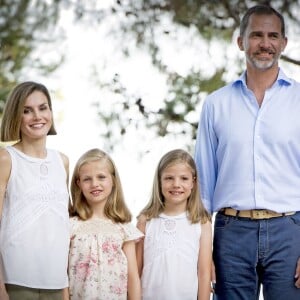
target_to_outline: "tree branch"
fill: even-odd
[[[300,66],[300,60],[293,59],[287,56],[283,55],[281,55],[281,59],[287,62],[292,63],[296,65]]]

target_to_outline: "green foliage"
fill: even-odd
[[[222,78],[224,70],[220,69],[214,73],[212,77],[206,79],[202,77],[200,72],[189,73],[188,76],[183,76],[177,73],[170,74],[169,79],[169,90],[167,96],[156,110],[150,109],[139,95],[131,94],[121,81],[117,73],[110,83],[98,83],[101,89],[109,89],[115,96],[115,101],[110,105],[114,109],[105,110],[100,101],[94,104],[98,110],[99,118],[104,126],[102,126],[102,134],[108,142],[107,146],[112,148],[131,128],[139,129],[148,128],[155,132],[157,136],[163,137],[169,135],[188,135],[195,139],[198,120],[197,108],[202,99],[201,97],[221,86],[226,83]],[[100,76],[94,75],[95,79]]]
[[[133,0],[115,0],[110,7],[98,0],[0,0],[0,114],[8,91],[22,76],[26,67],[37,69],[44,74],[50,73],[57,68],[61,60],[49,63],[32,55],[39,45],[57,40],[57,36],[53,33],[58,20],[60,7],[64,4],[72,9],[77,22],[89,24],[94,27],[101,23],[112,24],[108,32],[117,49],[123,52],[124,57],[130,59],[136,49],[141,49],[149,54],[152,63],[164,77],[167,84],[166,95],[155,109],[144,99],[143,95],[129,91],[120,75],[116,74],[111,80],[96,82],[103,93],[110,92],[114,97],[109,109],[104,109],[101,98],[96,104],[101,125],[101,134],[113,145],[133,128],[137,129],[150,128],[157,136],[176,135],[187,135],[194,139],[197,125],[200,103],[207,94],[220,87],[241,73],[245,63],[239,58],[227,59],[227,52],[238,27],[241,16],[249,6],[260,3],[270,4],[282,12],[289,27],[300,30],[300,0],[294,1],[283,0],[263,1],[237,0]],[[186,48],[191,47],[182,40],[182,35],[193,32],[193,40],[201,41],[210,47],[217,42],[219,49],[210,56],[212,65],[207,72],[200,64],[189,69],[187,73],[181,73],[169,64],[162,50],[162,40],[170,40],[179,47]],[[292,57],[285,53],[282,59],[295,65],[300,65],[299,57]],[[99,79],[100,67],[95,63],[96,70],[92,77]],[[214,64],[216,54],[223,57],[223,62]]]
[[[0,113],[2,112],[3,106],[8,93],[11,89],[19,80],[23,73],[26,65],[33,69],[39,69],[45,73],[53,71],[57,66],[61,58],[52,64],[43,62],[38,58],[31,57],[31,55],[38,46],[43,43],[47,43],[58,37],[53,35],[54,27],[57,23],[59,15],[59,5],[61,1],[57,0],[50,2],[46,0],[0,0],[0,91]]]
[[[123,1],[117,0],[110,11],[117,18],[119,26],[115,26],[111,33],[114,39],[119,41],[119,47],[129,59],[134,50],[127,41],[134,38],[137,47],[146,50],[151,57],[153,65],[165,76],[168,87],[168,91],[165,98],[161,102],[161,106],[154,110],[147,106],[142,96],[130,93],[122,82],[122,78],[118,74],[109,82],[99,82],[99,88],[109,90],[115,97],[114,111],[104,111],[100,100],[98,104],[99,119],[105,122],[107,130],[104,136],[111,140],[112,127],[119,128],[119,138],[128,132],[130,127],[139,128],[150,128],[155,131],[158,136],[177,135],[189,135],[195,139],[198,117],[193,112],[198,111],[199,105],[206,95],[227,83],[228,78],[232,78],[232,63],[235,65],[234,77],[239,76],[244,67],[244,63],[238,58],[233,62],[226,59],[226,50],[228,45],[232,43],[232,37],[239,26],[241,16],[249,7],[262,1],[245,1],[231,0],[215,1],[193,0],[151,0],[137,1],[133,0]],[[207,44],[213,41],[218,41],[220,45],[219,55],[224,55],[224,64],[216,67],[213,74],[208,75],[197,65],[187,74],[180,74],[173,70],[165,61],[161,51],[160,40],[165,36],[178,36],[178,39],[174,38],[175,42],[181,43],[178,31],[181,27],[187,30],[195,29],[195,39],[205,40]],[[299,19],[296,14],[299,9],[299,1],[281,1],[272,1],[273,6],[284,14],[290,25],[299,26]],[[283,56],[284,60],[297,64],[300,62],[287,56]],[[81,7],[81,18],[90,14]],[[107,17],[110,15],[101,10],[102,15]],[[263,1],[270,5],[271,1]]]
[[[125,1],[117,0],[108,10],[94,8],[91,15],[92,1],[80,2],[80,9],[74,9],[79,12],[80,20],[85,20],[97,16],[99,22],[108,22],[109,17],[114,17],[117,21],[110,33],[115,42],[119,40],[117,49],[121,49],[126,57],[130,59],[135,50],[128,41],[134,39],[137,48],[143,49],[149,53],[153,65],[165,76],[168,87],[167,93],[160,106],[155,110],[148,105],[143,98],[143,95],[131,93],[122,81],[122,77],[117,73],[110,82],[98,82],[99,89],[111,92],[114,97],[113,110],[104,110],[100,100],[96,105],[98,109],[99,118],[104,126],[102,133],[113,145],[132,128],[140,129],[149,128],[159,136],[176,135],[188,135],[195,139],[198,118],[198,114],[194,115],[199,109],[200,102],[204,99],[206,95],[222,86],[241,73],[244,67],[244,62],[239,58],[227,60],[226,52],[239,25],[241,16],[249,7],[263,1],[217,0],[206,1],[202,0],[146,0],[142,1],[130,0]],[[219,43],[219,55],[224,55],[223,64],[212,67],[215,71],[208,74],[199,66],[195,66],[186,74],[180,74],[172,69],[162,54],[160,41],[165,37],[169,37],[184,48],[189,46],[181,43],[179,31],[183,28],[188,32],[194,30],[194,39],[203,40],[208,46],[212,41]],[[265,4],[270,4],[282,12],[290,26],[299,26],[299,1],[279,1],[264,1]],[[300,60],[284,55],[283,59],[294,64],[300,64]],[[115,136],[117,128],[119,135]],[[232,70],[232,64],[236,67]],[[211,57],[212,63],[215,58]]]

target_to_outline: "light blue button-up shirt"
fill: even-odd
[[[245,71],[238,80],[214,92],[207,97],[203,105],[197,136],[195,152],[195,159],[199,173],[201,194],[204,205],[211,213],[226,207],[231,207],[239,210],[256,209],[269,209],[277,212],[300,211],[300,83],[289,78],[279,69],[278,78],[271,88],[266,91],[261,107],[259,107],[253,92],[246,87]]]

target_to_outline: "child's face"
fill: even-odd
[[[177,163],[172,165],[171,165],[164,170],[161,175],[161,187],[162,193],[164,197],[166,207],[172,205],[176,205],[177,206],[181,205],[184,209],[186,208],[187,200],[191,194],[194,184],[194,180],[191,168],[187,164],[183,163]]]
[[[101,207],[103,208],[108,198],[112,191],[113,185],[113,179],[111,174],[108,168],[107,163],[99,161],[95,161],[86,163],[80,167],[79,172],[79,178],[77,181],[77,183],[87,201],[91,208]]]

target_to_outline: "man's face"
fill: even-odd
[[[278,65],[278,60],[287,43],[287,39],[281,35],[281,23],[279,18],[275,15],[257,15],[253,14],[249,19],[249,23],[246,29],[244,36],[238,38],[238,44],[241,50],[246,52],[245,53],[248,67],[261,70],[266,70]]]

